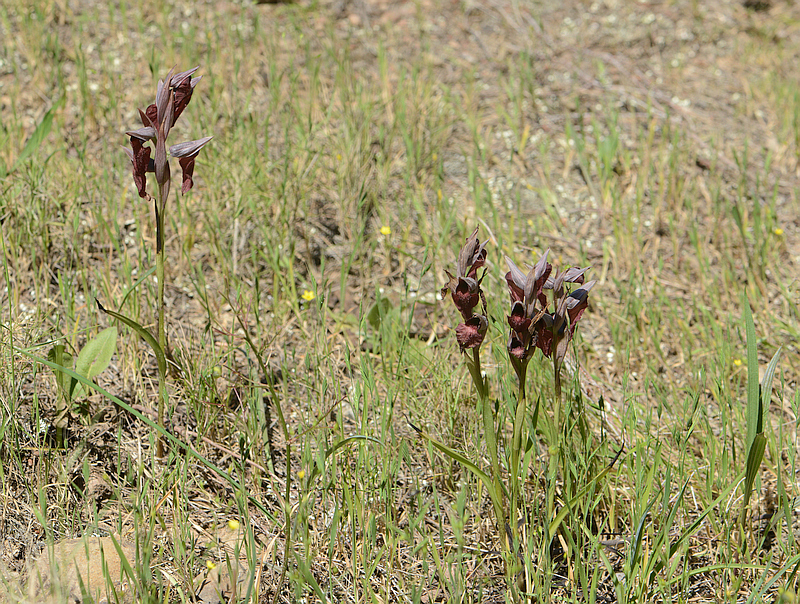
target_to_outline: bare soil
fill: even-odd
[[[643,1],[545,2],[426,0],[333,0],[316,3],[299,22],[272,4],[247,5],[223,0],[197,6],[195,15],[224,22],[226,14],[255,13],[275,36],[279,63],[289,64],[297,50],[282,43],[278,33],[301,22],[307,36],[321,36],[331,29],[346,45],[354,70],[371,80],[381,79],[377,57],[387,52],[389,88],[404,76],[409,57],[423,56],[430,60],[432,79],[444,83],[482,116],[474,130],[455,117],[445,130],[445,194],[456,199],[461,222],[478,223],[465,154],[473,150],[477,131],[489,160],[482,176],[498,200],[518,199],[519,229],[530,217],[550,211],[551,201],[541,192],[554,190],[557,226],[552,233],[528,232],[527,247],[540,249],[549,242],[568,264],[585,254],[603,268],[605,310],[612,310],[619,296],[613,281],[627,279],[633,267],[603,246],[614,246],[608,218],[617,208],[600,188],[596,165],[583,165],[565,131],[568,122],[595,148],[610,128],[616,128],[622,146],[635,156],[644,146],[640,137],[650,131],[655,139],[672,137],[683,151],[673,184],[703,198],[692,202],[703,210],[697,215],[675,206],[678,226],[690,220],[715,221],[709,189],[720,187],[723,197],[735,198],[741,179],[740,159],[747,148],[750,172],[760,175],[769,161],[764,190],[775,195],[778,220],[787,237],[781,256],[784,271],[796,270],[800,257],[796,236],[800,219],[794,212],[800,176],[797,141],[786,119],[786,104],[797,100],[776,96],[775,78],[799,87],[800,6],[781,0],[753,3],[723,0],[712,3]],[[147,435],[140,425],[111,408],[106,419],[91,426],[71,425],[70,439],[82,447],[57,476],[45,452],[31,449],[20,453],[20,467],[7,468],[0,498],[0,562],[15,576],[24,580],[29,562],[42,551],[45,534],[27,497],[24,476],[50,472],[61,487],[51,502],[71,510],[76,527],[90,520],[77,498],[84,489],[108,520],[118,514],[108,482],[128,485],[123,491],[130,494],[136,486],[133,465]],[[649,267],[662,258],[669,267],[675,305],[692,295],[694,262],[673,257],[673,235],[665,230],[666,219],[654,210],[660,191],[653,186],[640,218],[647,231],[641,256]],[[191,336],[204,328],[206,312],[179,275],[168,292],[170,314],[182,326],[171,334],[174,349],[189,357],[195,349]],[[315,204],[317,234],[299,256],[330,253],[329,270],[336,270],[335,253],[346,229],[337,206],[322,197]],[[584,385],[593,401],[602,395],[612,408],[608,427],[614,431],[613,407],[622,403],[622,375],[645,365],[634,353],[629,366],[611,362],[584,376]],[[142,410],[151,409],[155,373],[152,365],[129,377],[118,368],[102,378],[107,387]],[[66,131],[82,122],[97,132],[86,152],[91,161],[101,161],[111,140],[119,140],[118,124],[104,117],[81,114],[70,108]],[[521,59],[534,75],[535,86],[521,91],[521,131],[528,131],[529,141],[522,150],[501,110],[514,114],[506,101]],[[81,10],[83,2],[56,2],[48,24],[69,45],[75,44],[70,15]],[[44,83],[41,76],[30,72],[16,109],[36,121]],[[586,323],[585,339],[599,359],[613,342],[608,323],[596,315]],[[54,408],[56,395],[52,384],[41,376],[17,385],[43,409]],[[100,22],[94,39],[85,41],[86,61],[91,62],[94,49],[132,43],[137,33],[121,38]],[[332,294],[330,306],[348,309],[374,283],[359,274],[347,294]],[[667,330],[671,377],[677,382],[689,379],[674,332]],[[209,405],[235,413],[240,385],[233,384],[226,390],[209,394]],[[414,327],[424,339],[442,327],[441,312],[418,316]],[[64,242],[64,249],[102,268],[107,253],[79,251],[80,242]],[[276,348],[304,351],[305,334],[286,331],[276,343]],[[11,73],[0,72],[0,115],[10,106]],[[209,502],[198,504],[197,525],[210,526],[218,522]],[[618,164],[614,172],[632,194],[638,184],[631,168]],[[235,451],[212,447],[210,455],[221,466],[235,458]],[[228,488],[209,475],[203,489],[224,496]],[[125,78],[150,81],[145,61]],[[254,103],[269,93],[257,84],[260,74],[247,74],[254,82]],[[220,323],[231,325],[229,306],[219,303]],[[210,266],[207,271],[209,290],[223,287]],[[69,83],[75,78],[75,65],[66,60],[62,72]],[[20,282],[35,274],[33,267],[17,267]],[[38,303],[23,291],[17,302],[30,307]],[[36,429],[30,406],[24,407],[30,431]],[[797,368],[797,350],[792,343],[786,353]],[[424,285],[433,293],[440,285],[432,275]],[[260,536],[266,543],[276,536],[265,527]],[[180,407],[173,421],[177,427],[186,415]],[[444,596],[431,591],[424,601],[435,602]],[[794,387],[795,369],[788,371],[787,386]],[[297,418],[304,410],[289,407],[289,416]],[[765,292],[777,291],[774,283],[766,282]],[[349,342],[352,333],[332,334]],[[284,444],[276,435],[278,457]],[[132,455],[119,457],[119,445]],[[720,180],[710,181],[710,167]],[[74,262],[65,251],[64,265]],[[21,365],[20,375],[32,375]]]

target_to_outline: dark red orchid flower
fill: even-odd
[[[205,138],[193,141],[181,143],[170,147],[170,156],[179,158],[179,163],[182,169],[182,185],[181,192],[185,193],[194,186],[192,178],[194,167],[195,159],[201,148],[213,138],[211,137],[205,137]]]
[[[547,250],[536,264],[529,268],[527,275],[506,255],[506,262],[509,269],[505,277],[508,285],[512,306],[508,321],[511,331],[507,348],[510,355],[516,360],[525,361],[531,357],[536,343],[535,339],[531,337],[530,326],[541,318],[542,308],[546,307],[547,299],[543,292],[545,285],[552,270],[552,265],[546,261],[550,250]]]
[[[171,129],[191,99],[194,88],[200,79],[191,77],[199,67],[194,68],[174,75],[171,69],[164,80],[159,80],[157,88],[156,101],[144,111],[139,110],[142,127],[137,130],[125,132],[130,138],[131,148],[125,150],[133,165],[133,177],[140,197],[149,198],[146,188],[146,172],[154,172],[159,189],[159,204],[163,208],[169,195],[171,180],[171,176],[166,143]],[[182,183],[181,192],[186,193],[193,185],[193,175],[195,159],[200,150],[213,137],[207,137],[169,147],[169,154],[178,158],[182,169]],[[145,146],[146,142],[152,142],[153,147]],[[154,157],[150,157],[154,149]]]
[[[478,228],[476,228],[466,241],[459,254],[456,265],[456,276],[447,271],[449,281],[441,290],[443,300],[450,293],[456,307],[465,321],[455,327],[456,337],[462,352],[468,349],[478,349],[481,345],[488,329],[488,323],[485,296],[480,286],[486,271],[479,277],[478,270],[485,265],[487,257],[486,247],[488,240],[481,243],[478,237]],[[475,308],[482,303],[482,312],[476,314]]]
[[[488,320],[485,315],[476,314],[463,323],[456,326],[456,337],[462,351],[469,349],[480,347],[488,329]]]
[[[560,362],[565,357],[569,343],[573,338],[577,324],[588,305],[588,296],[596,281],[584,282],[584,274],[590,267],[580,268],[571,268],[566,271],[559,273],[545,283],[544,288],[553,290],[553,298],[554,312],[545,312],[530,328],[535,340],[535,345],[540,348],[545,356],[549,357],[554,353]],[[564,284],[574,283],[580,286],[570,292]]]
[[[460,252],[456,266],[456,276],[452,275],[449,271],[445,271],[449,277],[449,281],[441,291],[443,299],[450,292],[454,303],[466,321],[472,316],[474,308],[482,301],[485,308],[486,304],[480,285],[484,275],[479,278],[477,274],[479,268],[484,266],[487,255],[485,248],[489,240],[480,244],[477,226],[472,235],[468,237],[466,243]]]
[[[506,256],[509,271],[506,275],[512,306],[508,319],[510,333],[507,348],[512,364],[520,375],[524,374],[524,367],[537,347],[547,358],[556,355],[557,362],[563,360],[578,323],[588,305],[588,295],[596,281],[584,284],[584,275],[589,268],[570,268],[562,272],[554,272],[551,264],[547,262],[548,251],[526,274]],[[570,291],[566,284],[576,284],[580,286]],[[553,292],[549,302],[545,289]]]

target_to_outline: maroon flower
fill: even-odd
[[[464,323],[457,325],[456,330],[456,337],[462,351],[469,349],[480,347],[483,341],[488,328],[488,320],[484,315],[476,314]]]
[[[478,227],[467,240],[458,257],[455,276],[446,271],[450,281],[441,290],[443,299],[449,291],[453,301],[465,320],[469,320],[473,313],[473,309],[482,301],[485,308],[486,304],[480,285],[484,275],[479,278],[477,274],[478,269],[484,266],[487,255],[485,248],[488,240],[480,244],[478,237]]]
[[[191,78],[190,76],[200,68],[195,66],[195,68],[173,75],[170,79],[170,87],[173,91],[174,95],[174,109],[173,124],[177,120],[190,101],[194,88],[202,77]],[[158,108],[156,103],[148,106],[142,118],[143,125],[146,126],[158,122]],[[159,81],[158,91],[161,91],[163,83]],[[149,120],[145,122],[145,116]]]
[[[211,137],[205,137],[205,138],[193,141],[181,143],[170,147],[170,155],[179,158],[179,163],[182,169],[182,185],[181,192],[185,194],[193,185],[192,175],[194,167],[195,159],[201,148],[213,138]]]
[[[126,133],[130,138],[131,148],[125,150],[133,166],[133,177],[140,197],[149,198],[146,188],[146,172],[154,172],[159,189],[159,205],[163,208],[169,195],[171,180],[171,175],[166,144],[170,130],[190,101],[194,88],[200,79],[191,77],[198,67],[174,75],[171,69],[164,80],[159,80],[155,102],[139,113],[143,127]],[[169,147],[169,154],[178,158],[182,169],[182,184],[181,191],[185,193],[192,188],[195,159],[200,150],[212,137],[206,137],[199,140],[183,143]],[[145,146],[146,142],[151,142],[153,147]],[[149,157],[154,149],[154,158]]]
[[[547,299],[543,292],[545,285],[552,270],[552,266],[547,262],[548,250],[543,255],[535,266],[531,267],[527,275],[506,255],[506,260],[509,270],[505,277],[508,285],[512,306],[508,321],[511,331],[507,348],[510,356],[519,361],[527,361],[532,354],[536,343],[530,332],[530,326],[541,318],[542,310],[536,306],[546,307]]]
[[[594,280],[584,284],[584,274],[590,267],[580,268],[571,268],[564,272],[558,273],[552,278],[548,279],[544,287],[553,290],[553,296],[554,312],[544,312],[529,329],[535,339],[535,345],[540,348],[545,356],[549,357],[553,354],[555,341],[555,354],[559,362],[565,357],[569,342],[572,340],[577,324],[588,305],[588,296],[596,281]],[[569,292],[566,287],[565,283],[575,283],[581,286]]]
[[[130,136],[131,149],[124,147],[123,148],[131,161],[133,166],[133,173],[134,181],[140,197],[144,198],[147,197],[146,188],[146,171],[153,171],[153,162],[150,157],[151,149],[149,146],[144,146],[143,141],[149,140],[149,138],[141,138],[138,131],[128,133]]]
[[[479,371],[479,349],[488,330],[488,323],[485,297],[481,288],[481,282],[486,271],[479,278],[478,271],[486,263],[487,253],[485,247],[489,240],[481,243],[478,237],[478,228],[476,228],[466,241],[458,256],[455,276],[446,271],[450,281],[441,289],[443,300],[449,292],[456,307],[465,321],[455,327],[456,337],[462,352],[472,348],[474,358],[472,364],[468,361],[473,378],[481,390],[485,385]],[[482,312],[474,313],[474,309],[482,303]]]

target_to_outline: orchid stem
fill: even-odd
[[[518,377],[519,381],[518,397],[513,427],[513,434],[511,456],[511,465],[510,469],[512,486],[511,503],[511,511],[510,520],[512,527],[512,532],[516,539],[517,533],[517,527],[518,506],[520,499],[520,476],[519,478],[522,431],[526,407],[526,402],[525,383],[527,367],[527,360],[523,360],[520,364]]]
[[[551,483],[548,489],[547,505],[548,513],[548,517],[551,521],[554,516],[554,506],[555,484],[557,474],[560,455],[561,443],[561,419],[562,391],[560,374],[561,364],[556,352],[558,344],[557,340],[554,336],[553,345],[554,390],[553,425],[550,431],[551,436],[551,440],[549,448],[549,464],[548,479]],[[555,536],[551,535],[551,539]]]
[[[164,212],[166,204],[164,199],[160,199],[161,208],[158,201],[155,202],[156,220],[156,262],[157,292],[157,318],[158,344],[166,355],[166,338],[164,297],[165,275],[164,250]],[[161,427],[165,429],[164,420],[165,408],[168,402],[168,394],[166,384],[166,374],[159,371],[158,379],[159,387],[158,422]],[[163,440],[159,435],[157,443],[157,457],[164,458],[164,444]]]
[[[501,481],[501,474],[498,451],[497,438],[493,411],[488,396],[488,386],[482,375],[479,348],[472,348],[472,359],[468,364],[472,378],[478,392],[482,410],[485,437],[490,456],[492,467],[492,475],[497,499],[493,498],[493,504],[502,542],[506,550],[510,549],[506,535],[506,516],[504,512],[503,491]]]

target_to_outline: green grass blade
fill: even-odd
[[[761,402],[762,406],[761,423],[759,427],[758,432],[764,431],[764,427],[768,416],[769,405],[771,400],[772,387],[772,383],[779,359],[783,348],[779,347],[768,364],[761,385]]]
[[[499,503],[501,500],[499,494],[496,489],[494,481],[490,476],[464,455],[431,437],[409,421],[410,425],[419,435],[427,440],[436,448],[453,460],[463,465],[468,469],[483,482],[487,489],[494,503]]]
[[[134,330],[148,343],[154,352],[157,360],[160,375],[166,375],[167,366],[165,354],[155,338],[148,330],[134,320],[114,311],[107,309],[97,300],[95,301],[101,311],[120,321]]]
[[[302,558],[298,553],[293,551],[293,553],[298,568],[302,574],[306,582],[312,589],[321,603],[327,603],[327,599],[324,594],[319,584],[314,576],[309,569],[307,561]]]
[[[45,114],[26,143],[25,146],[17,158],[11,171],[15,170],[29,157],[34,154],[51,130],[54,115],[63,102],[65,97],[61,96],[51,107]]]
[[[749,451],[758,431],[761,412],[757,350],[755,329],[750,305],[745,292],[743,296],[743,309],[747,343],[747,364],[748,368],[747,391],[747,439],[745,445],[745,451]]]
[[[591,481],[586,485],[568,502],[561,508],[549,525],[549,535],[554,535],[561,523],[573,507],[574,508],[583,498],[587,493],[594,489],[597,483],[612,469],[614,462],[608,465]]]
[[[649,512],[657,498],[652,498],[644,510],[638,522],[632,538],[632,542],[628,560],[627,568],[630,575],[633,576],[633,571],[638,565],[641,552],[641,545],[643,540],[645,527]]]

